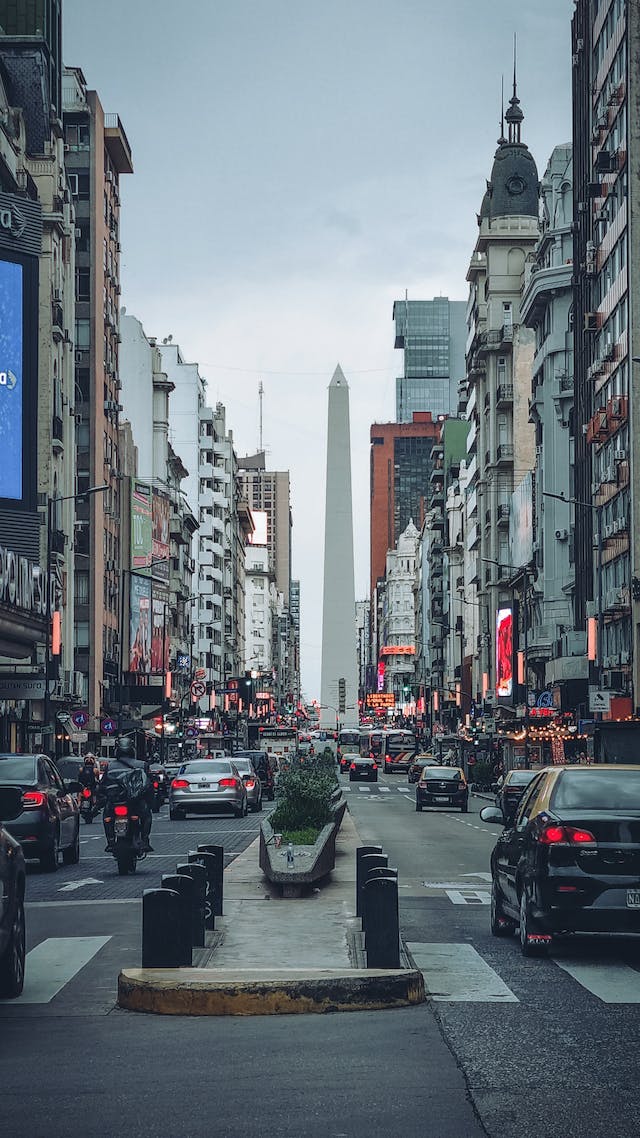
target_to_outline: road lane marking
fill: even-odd
[[[65,892],[74,891],[87,885],[104,884],[103,880],[92,878],[88,878],[79,880],[68,882],[59,888],[58,891]]]
[[[371,788],[369,787],[359,786],[358,789],[360,792],[369,793]]]
[[[460,905],[490,905],[490,895],[488,891],[470,889],[466,888],[460,890],[452,889],[444,889],[453,904]]]
[[[29,952],[26,957],[24,990],[21,996],[10,1002],[14,1004],[48,1004],[57,994],[110,940],[111,936],[92,936],[90,937],[50,938],[42,942]]]
[[[379,786],[378,789],[379,793],[389,793],[391,792],[391,788],[387,786]]]
[[[414,792],[413,791],[412,787],[406,786],[399,786],[401,787],[397,787],[398,792],[411,794]]]
[[[603,1002],[610,1004],[640,1004],[640,974],[622,962],[609,960],[605,962],[583,962],[576,959],[570,960],[554,959],[554,963],[565,971],[582,986]]]
[[[423,974],[427,990],[433,1000],[439,1002],[519,1002],[516,996],[471,945],[460,943],[413,943],[408,943],[408,948],[417,966]]]
[[[492,877],[491,873],[484,871],[485,872],[480,872],[464,873],[459,876],[464,877],[475,877],[480,879],[488,883],[491,883]]]

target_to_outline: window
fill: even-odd
[[[81,649],[89,647],[89,621],[77,621],[75,624],[75,643],[77,648]]]
[[[76,301],[90,301],[90,272],[88,268],[80,268],[76,270]]]
[[[75,344],[77,349],[88,350],[90,346],[90,321],[87,319],[77,319],[75,327]]]

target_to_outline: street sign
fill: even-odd
[[[69,737],[71,743],[78,744],[86,743],[88,740],[88,732],[84,731],[80,731],[78,732],[71,732]]]
[[[177,670],[184,671],[188,671],[191,662],[191,658],[189,654],[183,653],[178,653],[176,657],[176,664]]]
[[[606,690],[601,690],[589,688],[589,710],[593,712],[610,712],[611,691]]]
[[[190,690],[192,699],[196,701],[203,697],[206,692],[206,684],[199,680],[195,680],[191,683]]]
[[[196,668],[194,674],[195,680],[197,681],[206,679],[207,674],[206,669],[202,668]]]
[[[110,717],[106,717],[101,720],[101,731],[103,734],[110,735],[116,732],[117,726],[115,720]]]
[[[81,729],[87,726],[89,718],[88,712],[82,708],[73,712],[71,716],[72,723],[76,728]]]
[[[196,727],[192,726],[187,726],[184,733],[187,738],[194,738],[198,735],[198,731]]]

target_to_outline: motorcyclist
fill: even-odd
[[[129,797],[128,801],[132,809],[136,809],[139,817],[143,852],[154,852],[149,840],[152,823],[151,801],[154,795],[153,783],[148,776],[148,764],[135,758],[132,740],[125,736],[119,738],[116,745],[116,758],[110,761],[100,783],[100,791],[101,799],[108,799],[110,789],[122,788],[122,775],[135,770],[142,770],[144,777],[143,790],[135,797]],[[114,822],[106,822],[106,817],[111,815],[111,810],[107,811],[108,800],[103,815],[103,822],[106,840],[105,852],[113,852]]]
[[[97,783],[95,767],[95,756],[90,752],[85,755],[83,764],[79,772],[78,779],[82,786],[91,789],[92,796],[95,794]]]

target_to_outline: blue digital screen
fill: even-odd
[[[23,498],[23,271],[22,265],[0,259],[0,498],[19,500]]]

